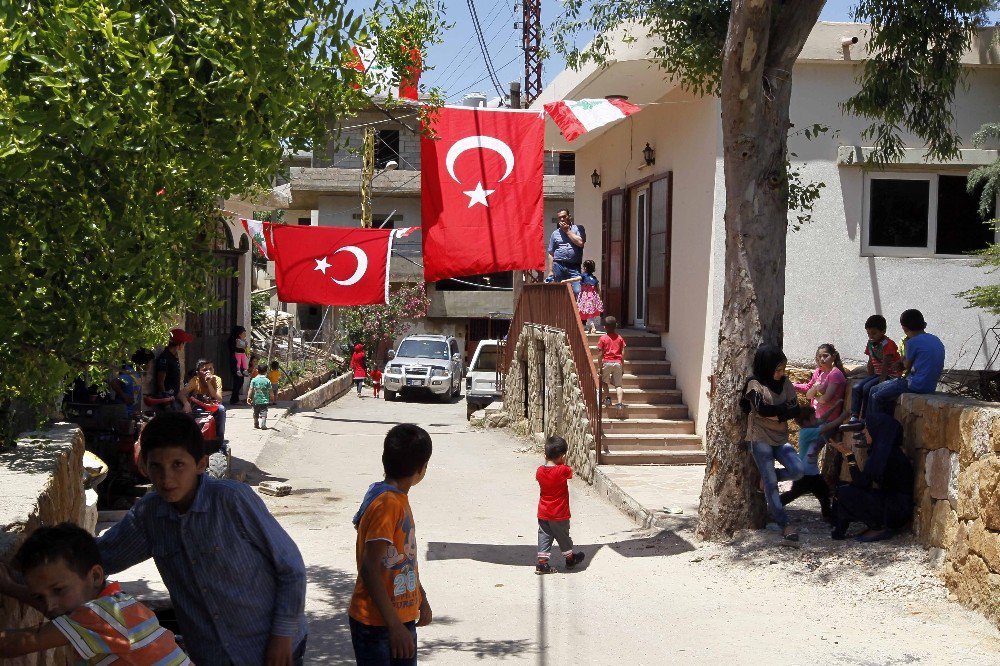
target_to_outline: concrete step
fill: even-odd
[[[654,347],[626,347],[624,354],[625,360],[657,360],[661,361],[666,359],[665,353],[665,349],[659,346]],[[595,359],[599,358],[600,351],[595,343],[589,347]]]
[[[613,434],[605,433],[603,438],[605,449],[610,451],[641,450],[671,450],[702,451],[702,441],[700,436],[693,434],[674,434],[652,433],[626,434]]]
[[[619,333],[626,341],[627,348],[640,347],[657,347],[662,345],[662,339],[659,334],[635,331],[619,331]],[[587,339],[591,345],[595,346],[603,334],[603,333],[596,334],[587,334]]]
[[[622,382],[623,388],[660,389],[672,389],[676,388],[676,378],[668,374],[641,374],[623,373]]]
[[[630,405],[660,405],[681,403],[682,398],[681,390],[674,389],[651,389],[623,388],[623,401],[626,413]],[[612,388],[609,395],[614,403],[618,400],[616,390]],[[605,411],[613,418],[620,417],[613,408]],[[625,413],[626,419],[630,415]]]
[[[623,371],[628,374],[641,375],[654,374],[665,375],[670,374],[671,365],[668,360],[631,360],[626,358],[623,365]]]
[[[631,418],[622,420],[604,418],[602,422],[603,431],[605,435],[612,434],[637,434],[641,433],[662,434],[694,434],[695,430],[694,422],[688,419]]]
[[[618,409],[603,409],[604,419],[617,421],[621,420],[652,419],[683,420],[690,418],[687,406],[681,403],[659,405],[655,404],[630,404],[620,414]]]
[[[635,451],[606,451],[602,453],[602,463],[611,465],[705,465],[705,455],[703,451],[637,450]]]

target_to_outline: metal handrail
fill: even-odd
[[[538,283],[524,285],[514,311],[507,342],[504,347],[502,365],[509,373],[513,371],[514,356],[517,337],[526,323],[541,325],[564,331],[576,365],[582,394],[595,443],[597,463],[602,465],[602,408],[600,396],[600,380],[577,307],[575,295],[569,284],[553,284]]]

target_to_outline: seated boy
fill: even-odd
[[[428,625],[432,618],[431,608],[419,579],[415,525],[408,501],[408,491],[425,477],[432,448],[430,436],[424,429],[412,424],[401,424],[390,429],[385,438],[382,459],[386,479],[369,487],[353,520],[357,530],[356,549],[358,576],[348,612],[351,637],[357,663],[362,666],[398,666],[416,664],[416,627]]]
[[[0,657],[9,658],[68,645],[88,664],[108,664],[120,662],[139,665],[186,665],[191,663],[177,644],[172,633],[160,626],[152,611],[119,589],[118,583],[107,583],[95,539],[85,530],[68,522],[56,526],[39,528],[28,537],[15,555],[14,563],[24,576],[25,584],[16,583],[4,566],[0,571],[0,593],[13,597],[43,613],[51,621],[35,627],[0,631]]]
[[[156,491],[140,499],[124,518],[97,541],[108,573],[118,572],[152,557],[171,596],[185,643],[195,664],[250,664],[301,663],[305,650],[306,628],[304,610],[306,581],[305,568],[298,548],[249,486],[231,480],[217,480],[203,474],[208,464],[200,429],[191,417],[182,413],[164,413],[154,418],[143,430],[140,442],[141,460]]]

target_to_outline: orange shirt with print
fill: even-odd
[[[406,494],[397,492],[385,492],[372,501],[363,515],[357,529],[356,554],[358,571],[361,571],[365,544],[374,541],[384,541],[389,544],[380,570],[385,591],[402,623],[418,620],[421,598],[418,571],[415,526]],[[359,574],[349,608],[349,615],[357,621],[370,626],[387,626]]]

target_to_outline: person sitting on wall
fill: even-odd
[[[882,382],[872,388],[869,394],[869,404],[867,408],[869,414],[878,413],[889,416],[893,416],[896,399],[904,393],[928,394],[935,391],[943,371],[945,356],[945,348],[940,339],[924,330],[927,325],[921,312],[915,309],[907,309],[900,316],[900,323],[906,337],[904,364],[904,376]]]
[[[852,422],[839,427],[842,432],[856,432],[854,446],[868,449],[868,456],[863,466],[859,466],[851,441],[830,439],[829,444],[845,455],[852,481],[838,487],[836,500],[837,522],[830,536],[836,540],[844,539],[851,522],[863,522],[868,529],[855,539],[860,542],[872,542],[891,538],[896,530],[908,523],[912,517],[913,503],[914,472],[911,462],[902,450],[902,426],[895,418],[881,414],[871,414],[862,422]]]

